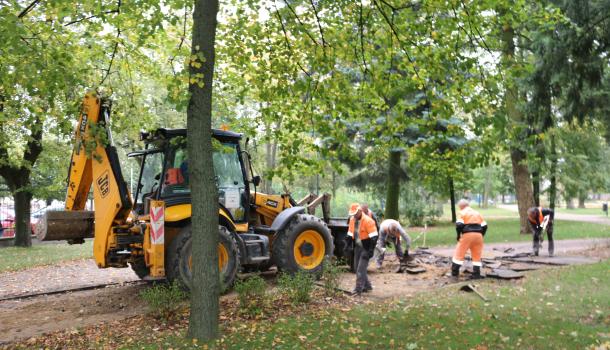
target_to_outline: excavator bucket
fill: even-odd
[[[40,241],[44,241],[67,240],[76,243],[82,242],[83,238],[92,238],[94,235],[94,211],[47,211],[41,218],[37,224],[35,229],[37,237]]]

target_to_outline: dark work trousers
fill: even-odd
[[[368,252],[362,247],[356,244],[355,247],[355,254],[354,258],[356,263],[356,283],[355,292],[362,292],[366,289],[372,289],[372,286],[368,278],[367,272],[367,268],[369,264],[370,257]]]
[[[537,257],[539,254],[539,250],[543,240],[544,230],[539,226],[532,223],[528,221],[533,234],[533,247],[534,253]],[[549,221],[546,229],[548,238],[548,251],[550,256],[554,256],[554,251],[553,228],[553,221]]]

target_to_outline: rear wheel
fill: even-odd
[[[190,290],[192,287],[192,227],[189,225],[184,227],[171,243],[166,255],[166,274],[169,281],[176,281],[181,284],[184,288]],[[237,244],[227,229],[223,226],[219,226],[219,242],[217,247],[218,257],[218,266],[221,277],[222,285],[222,289],[228,289],[233,285],[238,271],[239,259]]]
[[[290,223],[281,231],[277,233],[273,245],[273,259],[279,270],[285,272],[293,274],[301,271],[317,275],[321,273],[325,259],[331,257],[333,253],[333,248],[332,237],[328,228],[324,222],[319,218],[312,215],[304,214],[300,214],[293,217]]]

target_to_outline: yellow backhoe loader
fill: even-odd
[[[65,211],[48,211],[37,226],[37,234],[40,240],[67,240],[71,243],[83,243],[85,238],[94,238],[94,258],[98,267],[131,267],[140,278],[176,280],[188,289],[191,284],[191,255],[192,235],[200,234],[191,230],[191,203],[185,129],[159,129],[153,132],[140,134],[146,149],[127,154],[138,159],[141,167],[136,190],[133,198],[123,177],[120,162],[108,127],[111,107],[110,101],[89,93],[84,99],[75,134],[75,143],[70,164]],[[241,134],[223,130],[213,130],[214,145],[213,160],[219,199],[218,228],[218,263],[225,286],[231,286],[239,270],[262,270],[274,265],[281,271],[292,273],[302,271],[318,275],[326,258],[342,253],[347,226],[345,219],[330,219],[329,214],[329,195],[309,196],[297,203],[288,195],[269,195],[255,191],[261,177],[252,176],[249,154],[240,147]],[[86,211],[85,206],[92,186],[94,211]],[[323,219],[312,215],[321,203]]]

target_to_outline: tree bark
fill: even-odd
[[[580,193],[579,191],[578,202],[578,208],[586,208],[585,203],[587,196],[587,192],[585,191],[581,191]]]
[[[527,220],[527,210],[534,205],[532,185],[527,166],[525,163],[525,152],[515,149],[511,149],[511,157],[515,187],[519,214],[520,216],[520,233],[524,234],[529,232]]]
[[[192,272],[191,309],[188,333],[190,337],[203,341],[217,338],[219,334],[218,328],[220,284],[217,247],[218,241],[218,214],[217,189],[215,184],[212,154],[213,149],[211,136],[212,98],[212,87],[215,57],[215,37],[217,22],[218,0],[197,0],[194,5],[191,54],[197,56],[196,64],[189,64],[189,71],[191,79],[189,86],[190,98],[187,113],[187,139],[189,159],[189,172],[191,177],[193,242],[192,247]]]
[[[31,206],[32,194],[26,190],[18,190],[13,193],[15,213],[15,246],[24,247],[31,247],[32,243],[31,236],[31,226],[30,222],[31,212]]]
[[[400,173],[401,151],[391,150],[389,156],[389,163],[387,177],[387,191],[386,198],[385,219],[392,219],[399,220],[399,204],[400,182]]]
[[[517,201],[520,218],[520,233],[528,233],[527,214],[527,209],[534,205],[532,183],[528,168],[525,162],[526,158],[526,153],[518,147],[527,140],[521,139],[511,140],[512,144],[510,150]],[[522,127],[524,123],[522,114],[519,110],[517,105],[519,96],[518,88],[515,81],[508,81],[504,98],[504,106],[509,119],[514,123],[516,127]],[[515,47],[514,40],[515,35],[514,30],[511,26],[503,25],[501,37],[503,44],[503,63],[507,69],[511,69],[514,64]],[[507,9],[498,9],[501,15],[505,13]],[[523,138],[527,136],[523,133],[516,138]]]
[[[43,124],[41,118],[35,118],[33,122],[29,125],[31,134],[25,146],[22,163],[18,166],[12,166],[5,162],[0,163],[0,174],[5,180],[12,194],[15,204],[15,246],[30,247],[32,243],[31,240],[31,229],[30,220],[32,195],[30,191],[30,181],[31,169],[34,165],[42,151],[42,144]],[[0,146],[0,159],[9,160],[8,146],[4,144]]]
[[[451,207],[452,221],[454,224],[457,220],[456,208],[455,193],[453,178],[451,176],[449,179],[449,185],[450,199]]]
[[[549,205],[550,209],[555,210],[556,203],[557,189],[557,179],[556,175],[557,169],[557,161],[558,163],[556,149],[555,138],[554,134],[551,134],[551,145],[550,154],[551,158],[550,173],[550,177],[549,200]]]
[[[537,171],[533,172],[532,171],[533,189],[533,195],[535,206],[540,206],[540,173]]]
[[[573,198],[569,197],[566,197],[566,209],[575,209]]]

